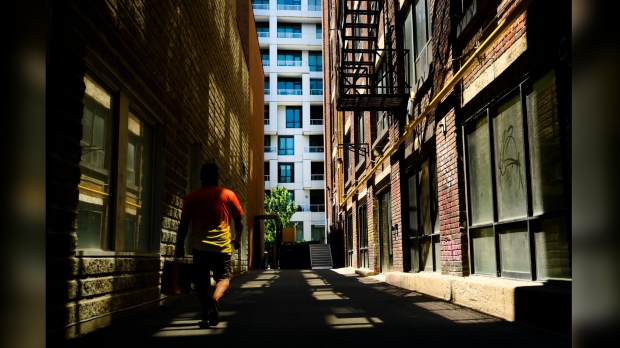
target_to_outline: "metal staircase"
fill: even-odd
[[[393,27],[388,24],[383,32],[385,46],[378,48],[383,0],[346,0],[341,2],[339,21],[340,50],[337,86],[338,96],[336,106],[339,111],[369,111],[392,110],[400,108],[406,105],[409,95],[408,74],[404,73],[408,63],[409,56],[407,50],[396,50],[392,48]],[[397,68],[403,73],[397,75]]]
[[[329,244],[310,244],[310,253],[311,269],[332,269],[333,267],[331,251]]]

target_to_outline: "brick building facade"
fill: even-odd
[[[263,213],[263,154],[260,145],[263,139],[263,73],[250,1],[212,1],[189,4],[166,1],[152,2],[90,2],[56,1],[48,6],[47,113],[47,201],[46,238],[47,276],[46,321],[48,335],[73,336],[111,323],[115,315],[163,300],[159,287],[163,262],[172,258],[182,202],[185,195],[199,185],[198,173],[201,163],[215,161],[220,167],[220,184],[236,192],[246,213],[243,245],[233,256],[234,272],[244,272],[253,267],[253,255],[263,253],[253,241],[262,239],[261,230],[254,230],[254,217]]]
[[[492,280],[495,284],[511,284],[515,280],[569,287],[572,280],[570,246],[571,235],[570,142],[570,6],[556,2],[536,2],[521,0],[474,0],[324,1],[323,12],[325,71],[326,200],[331,241],[339,241],[333,258],[367,273],[384,273],[388,282],[447,299],[509,319],[515,317],[484,308],[480,303],[467,303],[454,279]],[[566,312],[565,298],[560,300]]]

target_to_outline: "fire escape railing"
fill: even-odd
[[[398,50],[392,48],[393,26],[387,24],[384,32],[384,48],[378,48],[378,42],[383,0],[346,0],[342,2],[340,24],[339,66],[337,70],[337,90],[338,94],[336,106],[339,111],[369,111],[394,110],[404,107],[408,100],[410,87],[406,71],[409,67],[409,50]]]

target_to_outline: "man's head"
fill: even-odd
[[[213,186],[218,185],[219,173],[218,166],[214,163],[206,163],[201,167],[200,176],[203,186]]]

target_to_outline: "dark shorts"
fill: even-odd
[[[193,249],[193,282],[197,285],[203,285],[210,286],[210,274],[213,273],[213,279],[217,282],[224,279],[232,279],[232,271],[231,254],[213,252]]]

